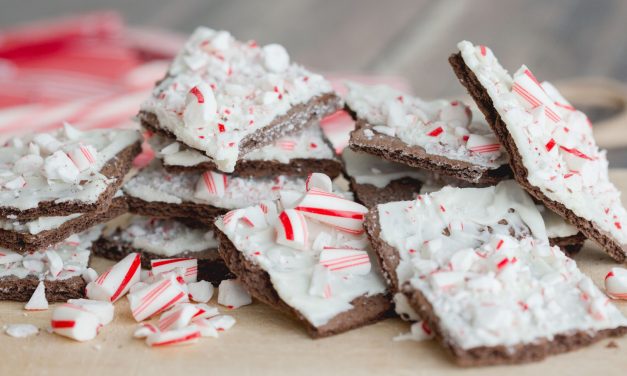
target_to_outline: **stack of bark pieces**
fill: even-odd
[[[141,150],[141,136],[137,131],[125,130],[106,130],[80,131],[67,124],[56,132],[14,137],[0,149],[0,300],[28,301],[37,289],[37,299],[42,305],[45,300],[55,302],[84,296],[86,283],[82,274],[88,273],[92,242],[100,236],[101,224],[126,211],[125,203],[118,190],[131,167],[133,159]]]
[[[153,258],[198,258],[199,278],[216,283],[232,276],[217,253],[217,243],[212,226],[214,219],[230,210],[277,198],[280,190],[303,190],[305,178],[312,172],[323,172],[332,177],[341,174],[341,162],[322,132],[318,120],[337,111],[341,104],[328,82],[320,76],[290,62],[286,51],[279,45],[258,46],[253,42],[239,42],[227,33],[199,27],[172,64],[166,77],[158,83],[150,98],[143,104],[138,117],[157,158],[128,182],[123,188],[132,218],[129,225],[101,238],[95,245],[95,253],[117,261],[130,252],[141,251],[143,267],[148,268]]]

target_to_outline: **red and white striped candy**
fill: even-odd
[[[80,144],[74,148],[67,153],[69,157],[80,172],[85,171],[97,162],[97,152],[96,148],[91,145],[86,145]]]
[[[316,264],[314,268],[312,275],[308,292],[310,295],[315,296],[321,297],[327,299],[333,296],[332,281],[333,277],[329,268],[325,267],[320,264]]]
[[[189,298],[194,301],[202,303],[205,303],[209,301],[213,295],[214,289],[213,285],[207,281],[201,281],[197,282],[188,283],[188,288]]]
[[[292,151],[294,150],[296,146],[296,142],[294,140],[286,139],[281,139],[276,142],[275,145],[281,149],[287,151]]]
[[[305,216],[331,226],[338,230],[354,234],[360,234],[364,232],[363,225],[364,219],[368,209],[362,205],[316,188],[313,188],[308,191],[300,202],[295,208]]]
[[[159,319],[158,324],[158,329],[161,331],[174,330],[183,328],[189,325],[192,319],[198,311],[194,305],[190,304],[180,304],[176,306],[163,313]]]
[[[369,256],[367,252],[359,250],[340,248],[325,248],[320,254],[319,263],[331,271],[345,274],[364,275],[369,273],[371,269],[371,264]]]
[[[20,261],[23,259],[23,255],[7,249],[0,249],[0,265],[4,265]]]
[[[218,315],[219,313],[218,309],[216,307],[208,306],[207,304],[201,303],[199,304],[189,304],[193,306],[194,306],[197,312],[196,313],[193,317],[193,321],[194,320],[201,318],[210,318]]]
[[[186,127],[201,127],[206,125],[217,116],[217,103],[212,88],[207,83],[199,83],[199,84],[190,89],[185,99],[184,120]]]
[[[40,310],[48,310],[48,302],[46,298],[45,291],[45,285],[43,281],[40,281],[37,287],[26,304],[24,308],[26,310],[33,310],[31,311]]]
[[[474,134],[470,134],[467,141],[466,145],[469,150],[474,153],[482,154],[497,153],[500,151],[501,146],[495,136],[482,136]]]
[[[75,305],[66,303],[56,307],[52,313],[51,326],[54,333],[79,341],[86,341],[95,338],[99,331],[102,325],[98,316],[83,308]]]
[[[139,324],[138,324],[133,334],[134,339],[135,338],[145,338],[154,333],[155,333],[159,332],[156,326],[150,323],[141,323]]]
[[[138,291],[132,293],[127,296],[130,304],[132,314],[136,321],[142,321],[166,310],[178,303],[187,301],[187,294],[174,276],[170,277],[156,282]]]
[[[548,119],[555,123],[561,122],[561,117],[559,116],[553,101],[547,94],[538,81],[528,68],[524,66],[514,75],[512,90],[515,96],[519,98],[524,107],[530,110],[544,105],[546,115]]]
[[[196,343],[201,336],[201,333],[199,329],[195,327],[189,327],[180,329],[163,332],[158,332],[150,334],[146,339],[147,346],[155,347],[181,345],[186,345]]]
[[[185,282],[196,282],[198,273],[198,260],[194,258],[173,258],[169,259],[155,259],[151,260],[152,275],[157,276],[167,272],[180,270],[182,271],[181,275]]]
[[[330,178],[326,174],[320,173],[310,173],[306,180],[306,190],[308,191],[314,188],[318,189],[325,192],[332,193],[332,182]]]
[[[594,158],[582,152],[576,148],[570,148],[563,146],[559,147],[560,154],[571,171],[581,171],[581,170],[585,163],[596,160]]]
[[[443,127],[437,124],[437,123],[435,124],[427,127],[425,131],[426,135],[432,137],[439,137],[444,131]]]
[[[84,299],[69,299],[68,302],[70,304],[81,307],[86,310],[92,313],[98,317],[102,325],[106,325],[110,323],[113,319],[114,315],[114,305],[110,302],[96,300]]]
[[[86,288],[86,296],[90,299],[114,302],[124,296],[129,290],[132,285],[140,281],[141,258],[139,253],[131,253],[124,258],[98,277],[94,282],[90,282]]]
[[[268,223],[268,211],[270,207],[275,207],[275,205],[268,206],[268,204],[264,203],[257,205],[253,206],[243,209],[243,213],[241,217],[242,222],[251,227],[256,228],[261,228],[265,227]]]
[[[219,286],[218,297],[218,304],[225,306],[230,309],[235,309],[252,303],[252,298],[244,288],[238,281],[234,280],[222,280]]]
[[[52,276],[56,277],[60,274],[63,269],[63,261],[56,251],[52,250],[46,250],[45,253],[45,258],[47,266],[49,272]]]
[[[309,231],[307,225],[307,221],[302,213],[294,209],[287,209],[279,214],[276,226],[276,243],[300,250],[304,250],[308,248],[308,235]]]
[[[421,341],[431,339],[434,337],[434,333],[427,324],[426,322],[421,320],[411,325],[410,332],[411,339],[415,341]]]
[[[196,186],[194,197],[205,200],[210,200],[218,197],[222,197],[225,195],[228,184],[228,177],[227,175],[212,171],[204,172],[199,179]]]
[[[623,299],[627,300],[627,269],[615,267],[606,275],[605,280],[605,288],[607,293],[611,298],[616,299]]]
[[[455,123],[454,126],[465,127],[469,125],[471,121],[472,113],[469,107],[462,103],[458,101],[453,101],[443,107],[440,112],[440,120],[447,123]]]
[[[209,319],[203,318],[198,319],[194,319],[190,326],[198,329],[201,333],[201,337],[209,337],[218,338],[218,333],[214,326],[209,322]]]

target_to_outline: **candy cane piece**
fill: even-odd
[[[206,125],[217,116],[217,103],[211,86],[203,82],[191,88],[185,98],[185,107],[183,116],[186,127],[201,127]]]
[[[308,232],[307,221],[302,213],[294,209],[286,209],[278,215],[278,222],[276,226],[276,243],[300,250],[304,250],[308,248]]]
[[[110,302],[95,300],[86,299],[80,298],[82,299],[69,299],[68,303],[82,308],[92,313],[98,317],[101,324],[106,325],[110,323],[113,319],[114,315],[114,305]]]
[[[158,332],[150,334],[146,339],[147,345],[153,347],[172,346],[187,345],[196,343],[201,336],[201,331],[194,327],[188,327],[180,329],[163,332]]]
[[[182,276],[185,282],[196,282],[198,273],[198,260],[194,258],[172,258],[170,259],[155,259],[151,260],[151,264],[152,274],[155,276],[168,272],[180,269],[182,270]]]
[[[530,110],[540,106],[544,106],[544,110],[548,119],[549,119],[555,123],[561,122],[561,118],[558,113],[554,105],[554,101],[549,97],[536,78],[526,66],[523,66],[519,71],[515,73],[512,87],[512,91],[516,97],[520,100],[524,107]]]
[[[45,253],[45,258],[47,265],[49,273],[54,277],[56,277],[60,274],[63,269],[63,261],[57,252],[53,250],[46,250]]]
[[[0,265],[4,265],[21,261],[23,259],[23,255],[20,254],[16,252],[6,249],[0,249]]]
[[[145,338],[154,333],[156,333],[159,331],[156,326],[150,323],[141,323],[139,324],[138,324],[133,334],[134,339],[135,338]]]
[[[91,145],[87,145],[79,144],[79,145],[70,150],[67,154],[77,168],[81,172],[86,170],[92,166],[97,162],[97,151],[95,147]]]
[[[24,178],[21,175],[9,181],[4,184],[4,187],[10,190],[14,190],[19,189],[25,186],[26,182]]]
[[[197,282],[188,283],[189,297],[191,300],[202,303],[205,303],[209,301],[213,295],[214,291],[214,287],[210,282],[206,281],[201,281]]]
[[[465,273],[461,272],[446,272],[443,271],[432,274],[430,277],[431,284],[437,289],[446,289],[458,285],[464,281]]]
[[[364,251],[340,248],[325,248],[320,254],[319,263],[328,269],[333,272],[338,272],[343,274],[364,275],[369,273],[371,269],[371,263],[368,253]]]
[[[300,192],[289,190],[279,190],[279,200],[280,206],[284,209],[292,209],[296,207],[303,198],[305,196]]]
[[[332,193],[332,182],[330,178],[326,175],[322,173],[310,173],[306,180],[306,190],[308,191],[314,188],[325,192]]]
[[[180,304],[176,306],[163,313],[159,319],[158,324],[158,330],[163,331],[181,329],[189,325],[192,319],[198,311],[194,305],[190,304]]]
[[[212,171],[207,171],[202,174],[196,185],[194,196],[196,198],[204,200],[209,200],[224,196],[228,185],[228,177],[227,175]]]
[[[497,153],[501,150],[501,146],[495,136],[482,136],[474,134],[470,134],[467,141],[466,145],[468,149],[472,152],[482,154]]]
[[[95,281],[98,277],[98,275],[96,271],[92,268],[88,268],[84,270],[81,276],[86,281],[84,282],[89,283]]]
[[[327,299],[333,296],[332,280],[333,278],[331,271],[326,267],[320,264],[316,264],[314,268],[308,291],[309,295],[321,297]]]
[[[238,281],[234,280],[222,280],[219,286],[218,295],[218,304],[225,306],[230,309],[235,309],[252,303],[252,298],[244,288]]]
[[[86,288],[86,294],[89,299],[100,300],[114,302],[124,296],[129,290],[132,285],[140,281],[141,259],[140,254],[136,253],[131,253],[124,258],[98,277],[94,282],[90,282]]]
[[[308,191],[295,209],[296,210],[302,212],[304,216],[329,225],[340,231],[355,234],[360,234],[364,232],[363,225],[365,214],[369,210],[364,206],[330,193],[322,191],[313,187]]]
[[[605,288],[608,295],[609,296],[614,299],[623,299],[627,300],[627,269],[623,268],[615,267],[605,276]]]
[[[203,318],[198,319],[194,319],[190,327],[197,328],[200,332],[202,337],[210,337],[217,338],[219,337],[218,332],[214,326],[209,321],[209,319]]]
[[[51,326],[54,333],[79,341],[86,341],[95,338],[102,326],[98,317],[94,314],[78,306],[66,303],[56,307],[52,313]]]
[[[43,281],[40,281],[37,287],[26,304],[24,308],[26,310],[32,311],[41,310],[48,310],[48,302],[46,298],[45,291],[45,285]]]
[[[207,319],[208,323],[213,326],[219,332],[225,331],[229,329],[235,325],[236,321],[232,316],[226,315],[218,315]]]
[[[138,291],[132,293],[127,296],[130,304],[132,314],[136,321],[140,322],[166,310],[178,303],[187,301],[187,294],[173,275],[167,278],[156,282]]]

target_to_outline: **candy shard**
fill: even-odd
[[[31,324],[11,324],[6,327],[5,332],[8,335],[15,338],[23,338],[31,336],[36,334],[39,332],[39,328]]]
[[[111,302],[96,300],[85,299],[81,298],[82,299],[72,299],[68,300],[68,303],[82,308],[92,313],[97,316],[102,326],[110,323],[113,319],[114,315],[114,306]]]
[[[139,322],[151,317],[162,312],[179,303],[188,301],[187,294],[181,285],[173,275],[167,278],[156,282],[146,287],[128,295],[128,297],[133,317]]]
[[[217,105],[215,97],[212,88],[207,83],[199,83],[189,91],[185,98],[184,122],[187,127],[200,127],[208,125],[209,122],[216,117]]]
[[[97,152],[96,148],[91,145],[87,145],[79,144],[74,148],[67,153],[68,156],[80,172],[84,171],[88,169],[92,166],[96,164],[97,160]]]
[[[56,151],[55,153],[47,157],[44,161],[44,173],[47,178],[53,180],[60,180],[67,183],[77,183],[79,174],[80,172],[69,157],[63,151]]]
[[[305,217],[310,218],[333,227],[338,230],[354,234],[360,234],[364,232],[363,225],[365,214],[369,211],[365,206],[330,193],[313,188],[308,191],[295,209],[296,210],[302,212]]]
[[[325,248],[320,254],[319,263],[326,268],[333,272],[344,274],[365,275],[369,273],[371,269],[371,264],[368,253],[365,251],[341,248]]]
[[[133,334],[134,339],[135,338],[145,338],[154,333],[156,333],[159,331],[157,327],[150,323],[141,323],[139,324],[138,324]]]
[[[218,304],[225,306],[230,309],[235,309],[252,303],[252,298],[239,282],[236,280],[224,280],[219,284],[218,297]]]
[[[181,275],[186,282],[196,282],[198,271],[198,260],[194,258],[173,258],[171,259],[155,259],[151,260],[151,264],[153,276],[157,276],[164,273],[180,269],[183,271]]]
[[[159,319],[158,326],[158,330],[163,331],[181,329],[189,325],[193,317],[197,314],[198,310],[193,304],[180,304],[176,306],[163,313]]]
[[[192,300],[201,303],[206,303],[211,300],[214,292],[214,287],[210,282],[206,281],[200,281],[196,282],[188,283],[189,297]]]
[[[88,268],[84,270],[82,274],[82,278],[88,283],[95,281],[98,277],[98,273],[92,268]]]
[[[276,243],[300,250],[306,250],[308,247],[308,234],[309,232],[306,219],[302,213],[294,209],[287,209],[279,214],[278,218],[279,220],[276,226]]]
[[[86,294],[89,299],[108,301],[115,302],[126,294],[132,285],[140,281],[141,259],[140,253],[131,253],[97,278],[96,280],[88,284],[86,290]]]
[[[198,328],[189,326],[185,328],[163,332],[156,332],[147,336],[146,341],[147,345],[153,347],[167,346],[182,345],[186,345],[196,343],[201,336],[201,332]]]
[[[45,295],[45,285],[43,281],[40,281],[37,287],[33,293],[29,300],[26,304],[24,308],[26,310],[47,310],[49,305]]]
[[[290,58],[287,52],[284,47],[278,44],[268,44],[262,48],[264,60],[264,64],[267,69],[272,72],[276,73],[280,73],[284,71],[288,68],[290,62]]]
[[[623,268],[615,267],[605,276],[605,287],[607,295],[614,299],[620,299],[627,300],[627,269]]]
[[[306,190],[308,191],[313,188],[330,193],[332,192],[332,182],[330,178],[326,174],[318,173],[310,173],[306,180]]]
[[[226,315],[218,315],[207,319],[207,322],[215,328],[219,332],[225,331],[229,329],[235,325],[236,321],[232,316]]]
[[[52,314],[51,325],[53,332],[60,335],[79,341],[86,341],[95,338],[102,326],[98,317],[94,314],[76,305],[66,303],[55,308]]]
[[[225,195],[228,184],[228,176],[214,171],[207,171],[202,174],[196,185],[194,196],[196,198],[209,201],[218,197],[222,197]]]

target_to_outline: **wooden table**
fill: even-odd
[[[394,336],[408,331],[408,324],[398,319],[389,319],[374,325],[329,338],[317,340],[310,339],[296,321],[257,302],[227,313],[237,318],[237,324],[218,339],[204,338],[196,345],[155,349],[148,348],[143,341],[131,338],[135,324],[125,298],[116,304],[116,317],[92,342],[80,343],[49,333],[44,329],[36,336],[19,340],[0,333],[0,352],[5,357],[0,363],[0,375],[36,374],[89,376],[143,374],[153,376],[182,374],[191,375],[215,374],[250,375],[350,374],[355,375],[435,375],[462,374],[490,376],[514,371],[521,375],[566,375],[581,374],[624,375],[627,368],[627,337],[613,340],[617,348],[607,347],[611,340],[605,340],[585,349],[549,358],[542,362],[518,366],[463,369],[456,366],[438,344],[432,341],[416,342],[407,341],[399,342],[393,341]],[[616,263],[589,241],[576,259],[579,267],[601,287],[605,275]],[[41,328],[48,327],[51,311],[25,313],[22,303],[1,302],[0,307],[0,324],[31,323]],[[627,191],[627,170],[615,170],[611,174],[612,179],[623,192]],[[100,272],[113,263],[97,257],[93,266]],[[616,303],[627,316],[627,301]]]

